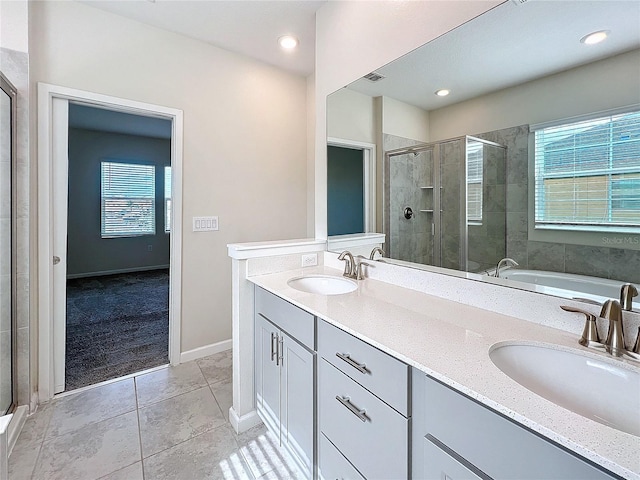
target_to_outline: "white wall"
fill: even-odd
[[[425,142],[429,142],[429,112],[417,107],[389,97],[382,97],[382,133],[384,133]]]
[[[315,238],[326,238],[326,96],[364,75],[456,27],[500,3],[500,0],[477,0],[447,1],[429,0],[417,2],[400,2],[391,0],[371,2],[329,2],[318,10],[316,17],[316,97],[315,164]]]
[[[374,101],[373,97],[357,92],[343,88],[332,94],[327,98],[327,136],[342,139],[375,144],[376,138],[376,134],[374,126]]]
[[[45,82],[184,110],[183,245],[182,352],[231,338],[231,264],[226,248],[227,243],[304,237],[306,232],[306,101],[307,89],[305,79],[207,44],[114,15],[77,2],[32,2],[30,8],[31,89],[35,92],[36,82]],[[221,225],[218,232],[196,233],[191,232],[191,217],[217,214]],[[32,126],[37,117],[32,109]]]
[[[23,52],[28,52],[28,2],[25,0],[12,0],[10,1],[0,1],[0,47]]]
[[[430,137],[435,141],[462,135],[486,132],[526,124],[542,123],[634,104],[640,102],[640,49],[623,54],[476,98],[430,112]]]

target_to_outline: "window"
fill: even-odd
[[[164,166],[164,193],[165,223],[165,227],[164,229],[165,233],[169,233],[171,230],[171,166]]]
[[[467,223],[472,224],[481,225],[483,217],[483,144],[480,142],[470,142],[467,145],[466,155],[467,157]]]
[[[101,238],[126,237],[155,234],[155,166],[149,165],[104,161],[101,164]]]
[[[606,116],[585,121],[542,128],[535,131],[535,228],[557,228],[579,230],[631,231],[640,227],[640,111]]]

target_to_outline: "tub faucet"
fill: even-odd
[[[632,311],[633,303],[633,297],[638,296],[638,290],[632,283],[626,283],[621,286],[620,295],[620,302],[622,309],[628,311]]]
[[[376,253],[380,253],[381,257],[384,257],[385,253],[383,249],[380,247],[375,247],[371,252],[369,258],[370,260],[374,260],[374,257]]]
[[[500,271],[501,267],[506,266],[519,266],[519,265],[516,261],[512,259],[507,257],[500,260],[497,265],[494,276],[497,278],[500,276]]]

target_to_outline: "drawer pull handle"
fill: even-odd
[[[337,395],[335,398],[351,412],[359,418],[363,423],[370,419],[367,417],[365,409],[359,409],[354,405],[350,402],[350,397],[345,397]]]
[[[336,356],[348,364],[362,373],[368,373],[368,369],[366,368],[366,364],[362,363],[359,363],[350,357],[350,354],[345,354],[337,352]]]
[[[271,361],[274,361],[275,358],[277,358],[277,354],[276,347],[274,347],[274,339],[276,342],[276,346],[277,344],[277,334],[276,334],[273,332],[271,332]]]

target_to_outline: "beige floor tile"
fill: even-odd
[[[89,425],[136,410],[136,404],[134,384],[132,379],[128,379],[87,390],[80,393],[70,395],[54,400],[50,408],[54,408],[46,435],[46,440],[75,431]]]
[[[211,390],[224,416],[227,421],[229,420],[229,410],[233,403],[233,387],[231,378],[220,382],[210,385]]]
[[[94,480],[132,464],[141,459],[137,414],[136,412],[130,412],[120,416],[90,425],[62,436],[54,437],[44,442],[34,473],[34,479],[58,480]]]
[[[176,366],[172,366],[150,373],[135,377],[138,406],[141,407],[207,386],[207,382],[196,362],[188,362]]]
[[[222,426],[143,460],[145,478],[154,480],[177,479],[199,480],[212,479],[218,480],[227,479],[231,480],[254,479],[238,448],[234,434],[228,426]]]
[[[122,469],[100,478],[100,480],[144,480],[142,466],[142,462],[140,461]]]
[[[227,350],[222,352],[196,360],[196,362],[201,369],[208,383],[211,384],[231,379],[232,377],[232,350]]]
[[[142,444],[142,451],[145,458],[226,423],[226,422],[208,386],[156,403],[152,404],[139,410],[140,432]]]
[[[304,479],[305,477],[299,470],[291,456],[283,449],[279,447],[278,440],[272,433],[268,431],[264,425],[259,425],[237,436],[237,440],[240,446],[240,450],[244,458],[251,469],[253,475],[257,478],[270,473],[269,478],[298,479]]]

